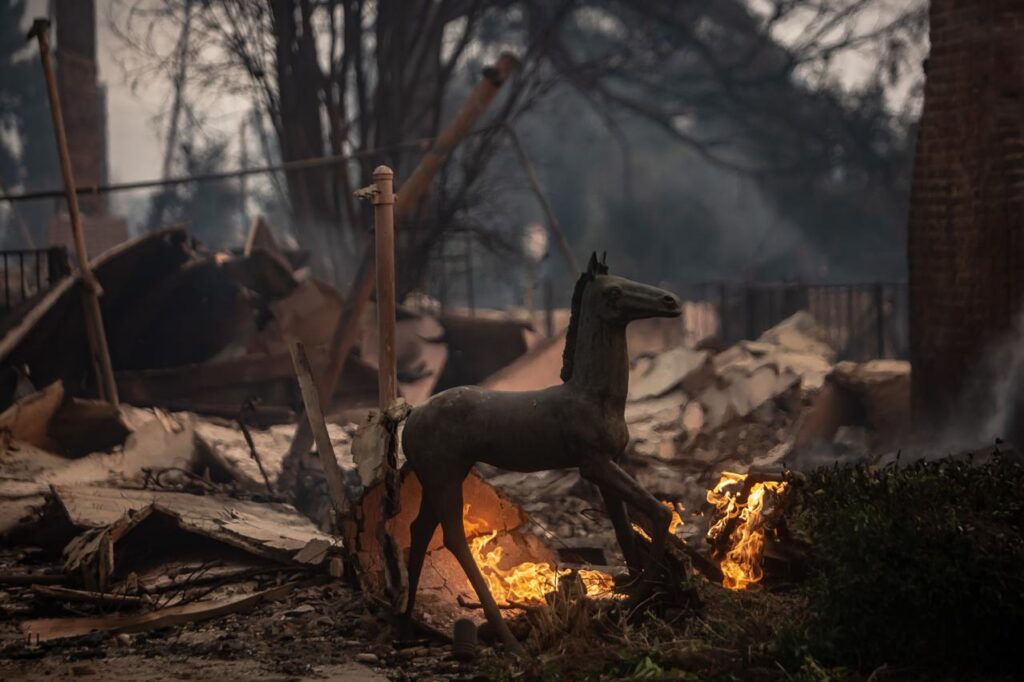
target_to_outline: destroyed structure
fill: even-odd
[[[70,638],[94,632],[131,633],[222,616],[281,599],[316,576],[344,576],[350,548],[335,534],[326,483],[315,455],[291,462],[288,453],[302,403],[286,339],[300,339],[318,368],[344,295],[309,274],[303,253],[278,248],[266,223],[257,220],[243,253],[210,253],[179,228],[164,229],[121,245],[94,258],[122,406],[87,399],[94,381],[84,337],[78,278],[68,274],[28,298],[5,318],[0,356],[7,380],[0,424],[0,535],[8,547],[32,546],[33,554],[7,553],[0,571],[9,623],[27,643]],[[909,366],[903,361],[838,362],[828,334],[808,312],[799,312],[754,338],[721,349],[686,326],[697,316],[716,325],[715,308],[689,301],[681,318],[642,321],[631,327],[629,385],[625,416],[630,438],[621,465],[673,512],[668,556],[679,567],[735,590],[799,578],[802,550],[772,523],[777,494],[802,467],[885,453],[908,432]],[[480,464],[464,484],[463,517],[472,552],[500,606],[526,608],[577,575],[593,598],[617,598],[615,582],[627,573],[612,525],[601,513],[599,492],[573,469],[520,474]],[[422,305],[398,308],[397,353],[400,394],[414,407],[450,384],[475,384],[496,390],[537,390],[560,384],[565,330],[546,338],[516,316],[457,314]],[[343,380],[325,408],[330,438],[349,497],[360,505],[359,560],[371,590],[381,550],[374,530],[384,488],[369,483],[353,457],[353,437],[376,403],[376,329],[372,313],[362,322],[357,350],[346,360]],[[428,545],[415,616],[419,625],[447,638],[460,618],[483,622],[473,590],[437,532]],[[415,476],[402,472],[394,540],[404,553],[410,545],[408,530],[423,493]]]

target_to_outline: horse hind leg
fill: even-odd
[[[599,460],[579,469],[582,477],[597,484],[602,490],[606,488],[628,505],[641,510],[653,526],[651,530],[650,548],[643,566],[638,590],[631,601],[638,605],[653,591],[653,582],[663,574],[663,558],[665,545],[671,521],[671,512],[627,473],[611,460]]]
[[[408,594],[405,612],[406,617],[411,616],[414,606],[417,588],[425,557],[431,539],[440,521],[433,507],[424,493],[421,499],[420,508],[418,515],[411,525],[410,533],[411,539],[408,558]]]
[[[499,608],[487,585],[486,581],[472,556],[465,532],[463,520],[463,501],[461,479],[456,484],[445,490],[436,490],[432,499],[443,530],[445,547],[452,553],[463,569],[475,591],[482,606],[487,620],[499,635],[507,651],[522,656],[524,651],[502,618]]]
[[[601,484],[599,489],[605,504],[606,509],[613,526],[617,540],[626,562],[631,578],[637,577],[643,568],[636,544],[634,532],[630,522],[625,503],[620,495],[607,485]]]

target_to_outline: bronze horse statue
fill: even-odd
[[[538,391],[496,392],[474,387],[457,387],[441,392],[410,412],[402,438],[405,455],[422,484],[423,494],[418,516],[412,523],[408,565],[409,589],[406,614],[411,614],[426,550],[438,524],[442,525],[444,544],[459,562],[477,594],[489,623],[499,634],[507,650],[517,654],[523,651],[502,618],[498,607],[470,551],[463,524],[463,480],[476,462],[484,462],[503,469],[524,472],[577,467],[582,477],[598,486],[628,566],[648,579],[661,559],[672,513],[615,462],[626,448],[629,435],[624,418],[629,368],[625,328],[630,321],[654,317],[675,317],[682,313],[679,298],[667,291],[608,274],[608,266],[594,255],[575,286],[561,373],[563,384]],[[645,564],[640,564],[626,505],[637,507],[655,526]]]

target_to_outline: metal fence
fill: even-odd
[[[42,249],[4,250],[0,251],[0,316],[4,316],[54,283],[70,273],[67,249],[59,246]]]
[[[839,359],[864,360],[875,358],[906,358],[908,354],[908,307],[906,283],[883,282],[843,284],[701,282],[682,286],[679,290],[687,300],[704,303],[714,311],[713,315],[698,316],[694,321],[701,329],[687,330],[695,337],[717,336],[727,345],[743,339],[756,339],[767,329],[800,310],[808,310],[823,328],[830,342],[838,351]]]

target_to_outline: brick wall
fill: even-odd
[[[926,66],[927,81],[913,177],[908,247],[911,312],[911,349],[915,414],[921,426],[947,422],[963,406],[960,400],[987,345],[1011,328],[1024,294],[1024,89],[1024,0],[932,0],[930,15],[931,53]],[[981,413],[987,409],[983,404],[975,405]]]

